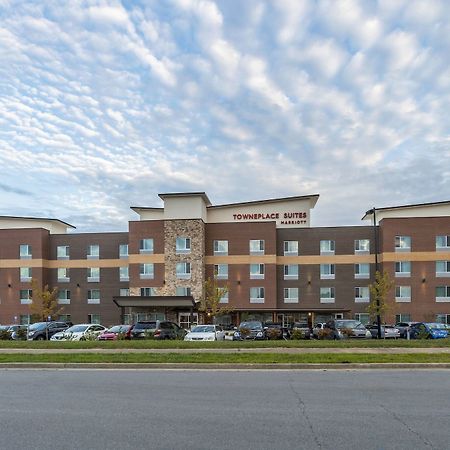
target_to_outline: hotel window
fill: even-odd
[[[28,314],[24,314],[26,315],[20,315],[19,319],[19,323],[22,325],[29,325],[31,322],[32,316]]]
[[[129,255],[128,250],[128,244],[120,244],[119,247],[119,258],[123,259],[128,258]]]
[[[396,314],[395,317],[396,323],[409,322],[411,322],[411,314]]]
[[[355,303],[369,303],[370,300],[370,296],[369,287],[355,287]]]
[[[176,296],[191,296],[191,287],[176,287]]]
[[[411,262],[409,261],[400,261],[395,263],[395,277],[410,277],[411,275]]]
[[[437,286],[436,289],[436,302],[450,302],[450,286]]]
[[[284,256],[297,256],[298,254],[298,241],[284,241]]]
[[[66,260],[70,258],[70,250],[69,246],[57,246],[57,259],[62,260]]]
[[[176,277],[179,279],[190,279],[191,277],[191,264],[188,262],[182,262],[176,264]]]
[[[250,290],[250,303],[264,303],[265,299],[265,291],[264,287],[251,287]]]
[[[186,237],[177,237],[176,240],[176,253],[179,254],[187,254],[191,252],[191,239]]]
[[[224,280],[228,279],[228,264],[218,264],[214,265],[214,276],[216,279],[220,279]]]
[[[123,315],[124,319],[124,322],[122,322],[126,325],[132,325],[134,321],[133,319],[133,315],[131,314],[125,314]]]
[[[140,254],[152,254],[154,249],[154,240],[151,238],[147,238],[145,239],[141,239],[140,242]]]
[[[411,251],[411,237],[409,236],[396,236],[395,239],[395,251],[398,252],[407,252]]]
[[[57,271],[57,281],[60,282],[68,282],[70,281],[69,270],[68,268],[58,268]]]
[[[333,240],[321,240],[320,243],[320,254],[334,254],[335,252],[335,241]]]
[[[436,314],[436,322],[439,323],[450,324],[450,314]]]
[[[67,322],[71,322],[71,314],[60,314],[62,315],[58,315],[58,321]]]
[[[228,255],[228,240],[214,240],[213,243],[213,247],[214,255]]]
[[[290,264],[288,265],[284,265],[284,280],[298,280],[299,274],[299,266],[296,264]]]
[[[28,305],[32,303],[32,290],[30,289],[23,289],[25,290],[20,290],[20,303],[24,305]]]
[[[144,288],[140,288],[140,296],[147,297],[156,296],[156,289],[152,287],[142,287]]]
[[[71,297],[70,290],[64,289],[58,291],[58,304],[70,304],[70,299]]]
[[[450,277],[450,261],[436,261],[436,277]]]
[[[411,302],[411,287],[409,286],[396,286],[395,289],[395,301],[398,302]]]
[[[354,241],[355,247],[354,246],[355,254],[366,254],[370,252],[370,243],[369,239],[359,239],[361,240],[356,240]]]
[[[89,245],[87,251],[87,259],[99,259],[99,245]]]
[[[226,292],[222,295],[222,296],[219,301],[219,303],[224,304],[228,304],[229,302],[229,295],[228,291]]]
[[[96,268],[98,267],[94,268],[88,268],[87,271],[87,281],[90,282],[99,282],[100,280],[100,268]]]
[[[92,289],[87,291],[87,303],[90,304],[100,304],[100,290],[98,289]]]
[[[249,250],[251,255],[264,255],[265,241],[263,240],[250,240],[249,243]]]
[[[321,287],[320,290],[320,303],[334,303],[335,301],[335,291],[334,287]]]
[[[360,263],[354,265],[355,273],[355,279],[369,279],[370,277],[370,264],[368,263]]]
[[[284,303],[298,303],[299,301],[299,297],[298,288],[284,288]]]
[[[100,315],[98,314],[88,314],[88,323],[91,324],[99,324],[101,323],[100,319]]]
[[[130,296],[130,289],[128,288],[121,288],[119,291],[119,295],[122,296]]]
[[[355,313],[354,316],[355,320],[356,320],[360,321],[363,325],[367,325],[369,323],[370,319],[370,315],[367,313]]]
[[[20,268],[20,281],[23,282],[30,282],[32,279],[32,268],[25,267],[21,267],[23,268]]]
[[[335,279],[335,265],[333,264],[320,264],[320,279]]]
[[[154,264],[152,263],[143,263],[145,264],[140,264],[140,279],[153,279],[154,277]]]
[[[450,236],[446,235],[442,236],[436,236],[436,250],[439,251],[448,251],[450,248]]]
[[[264,279],[265,269],[265,268],[264,264],[250,264],[250,279]]]
[[[127,266],[121,266],[123,267],[119,267],[119,277],[120,281],[129,281],[129,267]]]
[[[20,259],[31,259],[32,257],[32,249],[31,245],[25,244],[21,244],[20,247]]]

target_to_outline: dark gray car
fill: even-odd
[[[57,333],[63,331],[73,325],[69,322],[49,321],[50,322],[38,322],[30,325],[28,329],[27,340],[48,340],[52,336]]]
[[[142,321],[136,323],[133,328],[131,332],[131,339],[143,339],[147,338],[160,339],[171,339],[184,338],[186,331],[175,323],[168,321]]]

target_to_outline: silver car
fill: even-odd
[[[384,339],[391,339],[389,338],[395,339],[400,338],[400,330],[397,328],[391,325],[381,325],[381,338]],[[367,328],[370,332],[373,338],[377,338],[378,336],[378,328],[376,324],[371,325],[367,326]]]

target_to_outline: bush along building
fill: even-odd
[[[46,285],[58,288],[59,319],[108,324],[160,319],[173,320],[186,328],[198,320],[197,305],[203,294],[205,280],[215,278],[218,284],[229,289],[220,301],[233,309],[231,313],[217,319],[221,324],[236,324],[245,319],[291,323],[295,321],[321,322],[333,317],[355,318],[368,322],[367,308],[370,298],[369,284],[374,280],[376,265],[380,271],[387,271],[394,285],[387,299],[393,305],[385,321],[437,321],[450,323],[450,201],[372,209],[363,216],[366,226],[310,227],[310,215],[319,195],[301,196],[213,206],[204,192],[159,194],[164,204],[162,208],[132,207],[139,219],[128,223],[128,232],[96,233],[76,233],[72,225],[56,219],[0,216],[0,323],[29,323],[32,297],[32,279],[41,290]]]

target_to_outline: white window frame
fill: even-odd
[[[127,259],[129,256],[129,245],[127,244],[120,244],[119,247],[119,259]],[[126,249],[126,253],[124,252]]]
[[[333,287],[320,287],[320,303],[335,303],[335,288]]]
[[[296,287],[285,287],[283,290],[284,294],[283,299],[284,297],[284,303],[299,303],[299,289]]]
[[[283,269],[284,271],[284,280],[298,280],[299,276],[299,265],[297,264],[286,264]],[[290,268],[294,268],[295,267],[296,269],[296,274],[290,274]]]
[[[450,324],[450,314],[446,313],[441,313],[443,314],[436,314],[436,319],[434,320],[438,323]]]
[[[141,254],[153,254],[154,250],[154,239],[152,238],[142,238],[144,239],[140,239],[140,243],[139,252]]]
[[[19,253],[20,259],[32,259],[32,246],[28,244],[20,244],[19,249]]]
[[[191,279],[191,272],[192,268],[190,262],[178,262],[176,265],[176,278],[179,279]]]
[[[179,286],[177,287],[176,288],[176,296],[191,296],[192,294],[192,290],[190,286]]]
[[[411,271],[412,265],[411,261],[396,261],[395,264],[395,277],[398,278],[406,278],[411,277]],[[409,271],[407,270],[408,266],[409,264]]]
[[[335,253],[335,241],[333,240],[320,240],[320,254],[323,255],[334,255]]]
[[[395,299],[396,303],[407,303],[411,302],[411,286],[395,286]]]
[[[253,263],[249,265],[249,275],[250,279],[264,279],[265,275],[265,265],[262,263]]]
[[[436,277],[450,277],[450,261],[436,261]],[[437,266],[442,265],[445,270],[438,270],[441,269]]]
[[[411,237],[409,236],[404,236],[396,235],[394,241],[395,252],[410,252],[411,250]]]
[[[355,287],[355,303],[369,303],[370,301],[370,291],[368,286],[361,286],[359,287]]]
[[[87,259],[99,259],[100,257],[100,248],[99,244],[92,244],[88,246],[87,251]]]
[[[335,264],[325,263],[327,264],[320,264],[320,279],[323,280],[328,280],[335,279]]]
[[[395,323],[407,322],[411,322],[411,314],[409,313],[400,313],[395,315]]]
[[[436,251],[450,251],[450,235],[438,235],[440,236],[436,236]],[[439,240],[445,241],[445,245],[441,246]]]
[[[370,252],[370,240],[368,239],[359,239],[354,241],[354,253],[357,254],[369,254]]]
[[[59,283],[63,283],[70,282],[69,270],[71,269],[64,267],[60,267],[62,268],[57,268],[57,280]]]
[[[20,299],[20,303],[23,305],[28,305],[32,303],[32,289],[20,289],[19,294]]]
[[[227,292],[229,291],[225,292],[222,296],[219,301],[220,304],[228,304],[229,302],[229,292]]]
[[[191,253],[191,238],[187,237],[177,237],[176,240],[176,254],[187,254]]]
[[[88,323],[91,324],[101,324],[101,318],[100,314],[96,313],[97,314],[90,313],[92,314],[88,314]]]
[[[140,271],[139,273],[140,279],[154,279],[154,263],[141,263],[140,266]]]
[[[214,240],[213,243],[213,253],[215,256],[218,255],[228,255],[228,240]]]
[[[264,255],[265,251],[265,241],[263,240],[253,239],[249,241],[249,251],[250,255]]]
[[[450,286],[436,286],[435,290],[436,294],[435,301],[441,303],[446,303],[450,302]],[[441,290],[444,289],[444,292],[445,296],[438,296],[438,290]]]
[[[71,293],[70,290],[66,289],[63,289],[58,291],[58,304],[70,304],[71,297]]]
[[[220,280],[227,280],[228,278],[228,264],[215,264],[214,267],[214,278]]]
[[[354,274],[355,279],[369,279],[370,277],[370,264],[368,263],[358,263],[354,265],[355,272],[355,276]],[[362,270],[363,269],[368,269],[367,272]]]
[[[90,304],[100,304],[101,297],[101,293],[100,289],[89,289],[87,292],[87,303]],[[92,294],[96,293],[98,292],[98,298],[94,298]]]
[[[32,268],[30,267],[21,267],[20,270],[20,281],[23,282],[31,282],[32,280]]]
[[[119,269],[119,279],[121,282],[125,282],[129,281],[129,266],[120,266]]]
[[[257,304],[261,304],[265,302],[265,288],[263,287],[251,287],[249,291],[249,295],[250,303]]]
[[[91,268],[87,268],[87,282],[100,282],[100,268],[98,267],[89,267]]]
[[[298,256],[299,247],[298,245],[298,241],[291,240],[288,240],[284,241],[284,256]]]
[[[70,259],[70,247],[67,245],[60,245],[62,246],[57,246],[57,259],[60,260],[66,260]]]
[[[364,325],[367,325],[370,321],[370,314],[368,313],[355,313],[354,315],[354,319],[359,321],[360,322]]]

